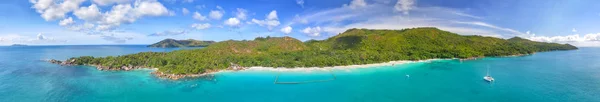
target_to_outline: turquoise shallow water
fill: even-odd
[[[84,66],[62,66],[50,64],[39,60],[44,59],[65,59],[70,57],[88,55],[97,56],[120,55],[146,51],[169,51],[173,49],[147,48],[143,46],[32,46],[28,47],[0,47],[0,102],[77,101],[93,102],[98,101],[192,101],[221,102],[225,101],[264,102],[272,101],[301,102],[313,101],[318,102],[332,101],[347,102],[396,102],[400,101],[409,102],[523,102],[600,102],[600,48],[583,48],[579,50],[569,51],[545,52],[523,57],[488,58],[462,62],[455,60],[440,60],[428,62],[354,69],[332,70],[337,79],[333,81],[316,83],[284,85],[272,83],[279,72],[261,71],[228,72],[216,74],[216,81],[197,79],[189,79],[177,81],[158,79],[149,74],[152,70],[118,71],[99,71],[93,68]],[[333,77],[328,71],[313,71],[311,72],[282,72],[279,81],[286,82],[329,79]],[[482,80],[488,66],[497,81],[491,85]],[[411,78],[406,78],[405,74],[410,74]]]

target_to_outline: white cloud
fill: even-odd
[[[505,28],[497,26],[483,22],[473,21],[475,22],[465,22],[455,21],[454,23],[464,24],[473,25],[479,26],[486,27],[498,30],[503,30],[501,31],[509,32],[513,34],[517,34],[518,36],[521,35],[526,35],[526,34],[516,30],[508,28]]]
[[[202,9],[207,7],[204,5],[196,5],[195,8],[198,9]]]
[[[95,26],[94,24],[90,23],[85,23],[81,25],[77,25],[69,26],[66,28],[73,31],[78,31],[88,33],[90,33],[85,31],[89,31],[93,31],[92,30]]]
[[[36,35],[38,36],[24,36],[17,34],[0,35],[0,43],[1,45],[18,44],[54,44],[67,42],[67,40],[59,40],[49,37],[45,36],[41,33],[40,33]]]
[[[183,3],[193,3],[195,1],[193,0],[182,0]]]
[[[456,11],[452,13],[459,16],[462,16],[476,19],[483,19],[483,17],[476,16],[468,14],[461,12]]]
[[[345,6],[352,8],[350,9],[355,9],[365,7],[367,6],[367,2],[366,4],[365,0],[352,0],[350,4],[348,5],[349,4],[345,4],[342,6],[347,7]]]
[[[507,31],[495,29],[484,29],[480,28],[464,27],[467,26],[472,26],[467,24],[454,23],[444,19],[420,18],[409,18],[401,16],[391,16],[387,17],[374,17],[370,20],[348,24],[349,25],[337,26],[327,26],[323,27],[323,31],[327,32],[330,34],[338,34],[352,28],[380,29],[401,29],[421,27],[436,27],[440,29],[464,35],[477,35],[497,37],[503,37],[502,34]],[[516,35],[509,35],[511,37]],[[481,27],[480,25],[476,27]],[[513,33],[507,32],[511,34]]]
[[[94,3],[102,6],[105,6],[113,4],[122,4],[131,2],[134,0],[92,0]]]
[[[168,14],[168,11],[166,7],[160,3],[155,1],[136,1],[134,5],[135,6],[134,10],[135,11],[131,13],[133,13],[137,16],[160,16]]]
[[[96,21],[100,19],[102,15],[99,8],[94,4],[93,4],[88,7],[82,7],[76,10],[72,13],[80,19],[91,22],[94,21]]]
[[[185,34],[188,32],[185,30],[167,30],[169,31],[158,32],[147,35],[150,36],[171,36]]]
[[[105,40],[114,42],[115,43],[125,43],[125,42],[133,39],[133,37],[120,37],[116,36],[113,34],[111,35],[101,35],[100,37]]]
[[[277,20],[278,18],[277,13],[278,12],[274,10],[272,11],[267,15],[267,19],[272,20]]]
[[[37,40],[45,40],[46,38],[41,34],[43,33],[39,33],[37,36]]]
[[[413,9],[414,8],[415,0],[398,0],[394,7],[396,11],[404,12],[402,13],[404,14],[409,14],[409,11]]]
[[[311,23],[320,24],[336,22],[349,20],[350,21],[358,21],[367,20],[371,17],[384,16],[388,16],[391,14],[392,10],[387,8],[386,5],[367,5],[367,6],[363,8],[363,10],[358,11],[354,9],[347,7],[342,7],[324,10],[310,14],[305,14],[301,16],[294,18],[294,22],[291,23],[304,23],[302,24]],[[364,12],[364,11],[368,11],[369,12]]]
[[[30,0],[30,2],[34,4],[32,7],[33,9],[34,7],[37,11],[38,12],[43,12],[43,10],[47,9],[54,5],[55,5],[54,0]]]
[[[93,30],[100,31],[113,30],[114,29],[118,26],[120,25],[97,25],[95,29]]]
[[[200,14],[201,13],[195,12],[194,13],[193,18],[200,21],[204,21],[207,20],[207,17]]]
[[[303,24],[307,24],[310,22],[305,18],[300,17],[297,13],[292,20],[292,21],[286,23],[285,26],[289,26],[297,23]]]
[[[143,38],[147,36],[149,35],[147,35],[139,34],[134,32],[122,31],[110,31],[108,32],[100,33],[96,35],[93,35],[93,36],[101,38],[101,39],[115,43],[125,43],[125,42],[133,40],[135,38]]]
[[[270,30],[271,30],[275,27],[280,25],[280,23],[278,19],[277,13],[278,12],[274,10],[272,11],[267,15],[265,20],[260,20],[254,19],[250,20],[254,23],[259,25],[260,26],[265,26]]]
[[[87,7],[79,7],[81,3],[86,0],[69,0],[59,1],[55,2],[51,0],[30,0],[30,2],[34,4],[33,8],[35,8],[41,15],[45,20],[49,21],[57,19],[64,18],[66,14],[72,11],[75,16],[80,19],[86,21],[86,23],[93,23],[93,25],[97,25],[95,30],[101,31],[108,30],[112,30],[116,28],[122,24],[127,24],[135,22],[137,19],[148,16],[162,16],[170,14],[166,7],[159,2],[150,0],[138,0],[131,4],[127,2],[132,0],[93,0],[94,3]],[[96,4],[101,5],[109,5],[117,2],[117,5],[112,6],[111,10],[104,13],[102,13],[100,9]],[[72,17],[59,22],[59,25],[71,25]],[[84,30],[83,27],[73,27],[69,26],[66,28],[77,30]]]
[[[136,1],[133,6],[133,7],[129,4],[121,4],[113,6],[111,11],[104,13],[102,19],[98,24],[96,30],[111,30],[121,25],[122,24],[132,23],[136,21],[138,19],[147,16],[160,16],[169,15],[168,11],[165,6],[158,2],[154,1]]]
[[[32,8],[35,8],[37,12],[41,14],[41,17],[45,19],[47,21],[51,21],[59,19],[65,18],[65,14],[77,9],[81,3],[85,1],[86,0],[65,0],[59,3],[52,0],[29,0],[31,1],[29,2],[34,4]]]
[[[581,36],[578,34],[569,35],[563,36],[553,36],[547,37],[549,36],[536,36],[536,34],[531,34],[531,36],[526,38],[535,41],[547,42],[558,43],[567,43],[572,44],[576,46],[600,46],[600,33],[596,33],[598,34],[588,34]]]
[[[249,12],[247,10],[240,8],[235,9],[237,10],[236,14],[236,18],[237,18],[241,20],[246,20],[247,16],[247,12]]]
[[[131,5],[124,4],[120,4],[112,7],[112,10],[104,14],[104,15],[96,28],[96,30],[111,30],[119,26],[123,23],[132,23],[137,19],[136,16],[130,15],[133,14],[129,12],[133,11],[133,8],[131,6]]]
[[[239,19],[235,18],[229,18],[228,20],[224,21],[224,24],[232,27],[236,27],[240,25],[241,23]]]
[[[500,37],[511,37],[525,34],[516,30],[498,26],[484,22],[475,21],[479,19],[470,19],[476,16],[469,17],[465,16],[464,12],[456,9],[439,7],[415,7],[410,11],[420,15],[405,15],[401,13],[389,13],[391,12],[395,12],[394,5],[387,5],[379,3],[374,4],[368,4],[359,11],[346,7],[335,8],[309,14],[304,14],[304,16],[299,16],[289,22],[292,22],[285,25],[287,26],[297,23],[306,22],[305,24],[311,24],[315,26],[320,26],[322,31],[332,35],[337,34],[352,28],[381,29],[402,29],[418,27],[436,27],[440,29],[464,35],[476,35]],[[464,21],[453,21],[458,19]]]
[[[213,10],[209,12],[209,17],[212,19],[218,20],[222,18],[223,16],[223,11],[215,10]]]
[[[534,34],[530,37],[528,37],[532,40],[536,41],[551,42],[577,42],[594,41],[600,41],[600,33],[596,33],[598,34],[587,34],[583,36],[581,36],[578,34],[563,36],[554,36],[550,37],[544,36],[535,36],[535,34]]]
[[[176,16],[177,15],[175,11],[168,11],[168,15],[171,16]]]
[[[302,30],[302,32],[308,35],[309,36],[313,37],[317,37],[321,35],[322,34],[320,34],[322,30],[321,27],[317,26],[318,27],[308,27]]]
[[[572,32],[576,32],[578,31],[574,28],[572,28]]]
[[[291,26],[287,26],[283,28],[282,27],[281,32],[282,32],[286,34],[290,34],[292,32],[293,28]]]
[[[305,4],[304,0],[296,0],[296,3],[302,7],[303,9],[304,7],[304,2]]]
[[[212,26],[208,23],[200,24],[195,24],[197,23],[191,25],[192,28],[200,30],[209,28]]]
[[[186,8],[182,8],[182,14],[185,15],[189,14],[191,12]]]
[[[69,18],[61,20],[59,23],[60,26],[67,26],[75,23],[75,21],[73,21],[72,17],[69,17]]]
[[[117,29],[120,25],[133,23],[137,20],[141,18],[153,16],[165,16],[174,14],[173,11],[169,11],[166,7],[156,0],[136,0],[134,3],[133,0],[92,0],[90,6],[80,6],[81,3],[88,0],[31,0],[29,1],[35,6],[32,6],[45,20],[50,21],[58,19],[62,19],[58,24],[70,30],[78,32],[85,33],[89,35],[98,36],[102,39],[117,42],[123,42],[132,39],[132,37],[119,37],[119,34],[129,34],[127,33],[118,33],[120,32],[125,32]],[[76,23],[74,17],[70,17],[65,19],[66,15],[70,12],[80,20],[86,21],[79,24]],[[108,10],[103,12],[98,5],[107,6]],[[40,38],[49,39],[48,37],[40,36]]]

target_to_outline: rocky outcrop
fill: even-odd
[[[61,64],[62,62],[63,61],[52,59],[50,60],[46,60],[49,62],[55,64]]]
[[[64,66],[70,66],[74,64],[75,60],[76,59],[72,59],[64,61],[63,61],[52,59],[50,60],[46,60],[49,62],[54,64],[58,64]]]
[[[185,78],[201,78],[205,79],[214,80],[214,74],[212,73],[219,72],[215,70],[213,71],[208,71],[203,73],[193,74],[171,74],[158,71],[155,71],[150,74],[152,74],[160,78],[164,78],[173,80],[177,80]]]
[[[229,70],[237,71],[246,69],[246,68],[240,65],[233,63],[230,62],[230,67],[226,69]]]
[[[142,66],[138,66],[126,65],[119,67],[114,67],[113,69],[113,67],[98,65],[90,65],[88,66],[93,66],[97,68],[99,70],[122,70],[127,71],[131,70],[144,68],[148,68],[149,67]]]

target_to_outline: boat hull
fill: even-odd
[[[483,80],[490,82],[494,81],[494,78],[488,76],[484,76],[486,77],[483,77]]]

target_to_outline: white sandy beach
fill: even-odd
[[[350,69],[361,68],[371,68],[381,66],[388,66],[405,64],[409,63],[428,62],[429,62],[437,60],[453,60],[451,59],[427,59],[429,60],[411,61],[405,60],[397,61],[393,61],[382,63],[367,64],[361,65],[353,65],[343,66],[323,67],[297,67],[293,68],[277,67],[264,67],[260,66],[248,67],[243,70],[239,70],[242,71],[264,71],[283,72],[304,72],[319,71],[338,70]],[[224,70],[220,71],[211,73],[209,74],[213,74],[221,72],[233,72],[230,70]]]

